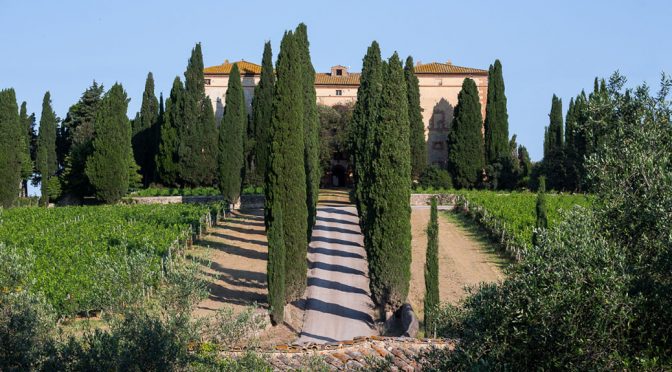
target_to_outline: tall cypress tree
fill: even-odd
[[[562,103],[561,99],[554,94],[552,100],[552,104],[550,114],[549,113],[550,123],[548,129],[548,153],[562,148],[564,139],[563,130]]]
[[[244,94],[238,67],[235,63],[229,75],[228,87],[226,92],[224,113],[219,131],[219,187],[225,199],[233,204],[239,199],[242,183],[242,177],[244,166],[244,140],[247,117]]]
[[[165,186],[173,186],[177,184],[179,175],[178,152],[179,141],[178,137],[179,133],[179,129],[183,123],[182,111],[184,106],[184,89],[179,77],[175,77],[168,101],[167,99],[165,112],[162,116],[159,132],[160,139],[158,152],[156,157],[157,173],[158,178]]]
[[[481,131],[482,123],[481,107],[476,84],[472,79],[466,78],[463,83],[454,112],[453,126],[448,135],[448,157],[447,162],[449,171],[454,178],[454,185],[463,188],[473,188],[478,186],[482,179],[482,173],[485,165],[483,136]]]
[[[141,110],[136,120],[134,121],[132,142],[135,161],[140,167],[144,185],[148,186],[154,179],[156,167],[155,160],[158,149],[158,137],[156,136],[159,112],[159,103],[154,92],[154,83],[153,74],[149,72],[146,79],[145,87],[142,98]]]
[[[286,263],[292,263],[285,266],[285,284],[286,303],[302,297],[306,286],[307,263],[306,258],[308,241],[306,179],[304,160],[304,130],[297,130],[297,123],[303,123],[303,91],[301,58],[296,38],[289,30],[283,37],[276,66],[277,77],[273,105],[271,162],[279,162],[273,165],[277,170],[276,178],[270,186],[274,191],[273,198],[276,199],[282,209],[283,231],[283,239],[286,250]]]
[[[549,115],[550,121],[548,128],[545,144],[543,164],[543,173],[548,177],[549,188],[554,189],[564,189],[566,177],[564,144],[563,125],[562,102],[556,95],[553,94],[551,110]]]
[[[307,32],[307,28],[304,23],[300,23],[296,28],[294,36],[296,40],[300,63],[302,68],[301,75],[303,94],[303,116],[304,138],[304,158],[306,177],[306,188],[308,216],[307,224],[308,228],[308,239],[310,239],[316,218],[316,209],[318,198],[320,181],[322,173],[320,163],[319,119],[317,108],[315,85],[315,72],[311,60]]]
[[[192,51],[185,74],[184,106],[182,108],[182,125],[178,127],[179,144],[178,149],[179,181],[185,186],[200,186],[212,184],[216,176],[218,143],[217,145],[216,125],[211,103],[205,94],[202,51],[198,42]]]
[[[278,144],[273,140],[266,170],[264,191],[265,195],[265,221],[267,234],[268,246],[267,278],[269,298],[268,300],[273,324],[280,324],[284,319],[284,306],[287,298],[286,289],[286,258],[287,253],[284,238],[284,229],[282,205],[279,193],[283,192],[279,187],[279,176],[282,171],[282,155],[274,152]]]
[[[538,229],[546,229],[548,226],[546,211],[546,201],[545,197],[546,187],[546,179],[543,175],[539,179],[539,188],[537,194],[535,209],[536,219],[535,227]],[[533,235],[533,245],[537,246],[540,242],[539,241],[538,233],[535,231]]]
[[[41,176],[41,203],[45,206],[49,204],[49,186],[51,178],[55,175],[57,168],[56,139],[58,120],[55,113],[52,108],[50,94],[48,91],[44,94],[38,137],[38,144],[36,156],[36,167],[38,172]]]
[[[262,66],[259,84],[255,88],[252,104],[252,126],[254,134],[254,158],[253,160],[257,178],[263,179],[265,174],[268,161],[270,145],[270,132],[273,109],[273,94],[275,82],[275,73],[273,69],[271,43],[265,42],[262,60]]]
[[[490,66],[488,78],[488,88],[486,110],[486,115],[484,124],[485,134],[485,144],[486,164],[492,164],[496,162],[501,158],[508,155],[509,146],[507,101],[505,94],[505,89],[501,63],[497,59],[494,64]]]
[[[413,179],[418,179],[425,170],[428,162],[427,147],[425,139],[425,127],[423,122],[420,104],[419,83],[417,76],[415,75],[413,58],[408,55],[404,69],[406,83],[407,85],[408,111],[410,127],[411,170]]]
[[[132,166],[133,157],[131,143],[131,129],[127,114],[128,99],[126,93],[121,85],[117,83],[106,93],[97,112],[95,121],[96,135],[93,141],[93,152],[86,164],[86,173],[95,189],[95,194],[98,199],[108,203],[116,202],[127,193],[129,185],[129,170]]]
[[[388,62],[383,64],[383,82],[378,120],[371,124],[373,133],[371,138],[378,149],[367,176],[372,179],[369,192],[370,203],[367,211],[369,222],[365,228],[365,242],[369,260],[370,286],[373,299],[387,313],[394,311],[406,301],[409,286],[411,255],[410,197],[411,173],[407,91],[402,64],[395,52]]]
[[[349,149],[352,156],[352,162],[354,170],[354,197],[360,219],[360,224],[364,230],[368,222],[367,210],[369,202],[369,184],[372,178],[368,176],[373,157],[377,152],[376,144],[372,136],[372,130],[378,119],[380,107],[383,82],[383,68],[379,44],[374,40],[369,47],[363,61],[363,66],[357,96],[357,100],[353,111],[352,122],[348,135]]]
[[[21,152],[21,177],[22,181],[21,191],[21,195],[25,197],[28,195],[28,181],[32,176],[35,166],[34,162],[36,137],[34,125],[34,115],[28,115],[26,102],[25,101],[21,104],[19,116],[23,135],[23,140]]]
[[[427,237],[428,241],[427,245],[425,271],[425,287],[424,310],[424,315],[425,335],[428,336],[435,332],[435,314],[440,301],[438,275],[439,268],[438,257],[438,210],[436,198],[432,198],[431,205],[430,220],[427,229]]]
[[[7,208],[13,205],[19,194],[21,175],[21,164],[22,158],[21,151],[23,136],[19,115],[15,92],[12,88],[8,89],[0,90],[0,134],[0,173],[0,206]]]

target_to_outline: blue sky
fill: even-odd
[[[502,61],[508,101],[510,132],[518,134],[518,142],[527,146],[534,160],[541,159],[544,127],[547,123],[552,94],[559,94],[565,106],[582,88],[591,89],[594,76],[606,77],[618,68],[633,85],[646,81],[656,87],[661,71],[672,73],[672,32],[669,21],[672,5],[671,1],[415,1],[286,1],[265,3],[260,1],[70,1],[22,1],[0,0],[0,88],[14,87],[19,100],[28,102],[28,110],[40,115],[42,96],[46,90],[50,90],[55,111],[61,118],[94,79],[109,87],[115,82],[121,82],[131,98],[128,115],[132,118],[138,109],[147,71],[154,72],[157,91],[167,95],[174,77],[183,74],[190,51],[196,42],[202,42],[205,66],[221,64],[226,59],[260,61],[264,41],[271,40],[275,58],[282,32],[304,21],[308,26],[312,57],[316,71],[327,71],[331,65],[344,64],[359,72],[366,48],[374,38],[380,43],[385,58],[397,50],[402,56],[410,55],[423,62],[452,60],[453,64],[486,69],[497,57]]]

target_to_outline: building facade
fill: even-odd
[[[452,123],[454,109],[464,78],[474,79],[478,89],[483,117],[485,117],[485,109],[487,96],[488,70],[456,66],[450,62],[442,63],[435,62],[424,64],[418,62],[414,69],[419,81],[420,101],[428,149],[429,164],[444,165],[447,158],[447,135]],[[332,67],[329,73],[316,73],[315,88],[318,103],[331,106],[355,102],[359,85],[360,73],[349,72],[348,67],[338,65]],[[206,93],[212,101],[214,111],[218,119],[222,117],[229,74],[233,65],[227,60],[221,65],[204,68],[204,72]],[[247,105],[249,113],[254,92],[254,88],[260,79],[261,66],[247,61],[236,62],[240,71]]]

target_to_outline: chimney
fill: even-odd
[[[452,61],[450,59],[446,61],[447,66],[448,65],[452,65]]]
[[[227,59],[225,59],[224,62],[224,64],[229,64],[229,60]]]
[[[419,60],[417,61],[416,62],[416,66],[421,66],[422,64],[423,63]]]

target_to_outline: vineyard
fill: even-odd
[[[134,296],[147,296],[160,281],[166,266],[171,264],[173,255],[177,254],[213,222],[219,209],[217,205],[180,204],[176,205],[121,205],[51,208],[18,208],[0,211],[0,243],[17,249],[25,256],[34,258],[30,277],[25,279],[33,283],[34,290],[43,294],[47,300],[62,317],[106,309],[122,304]]]
[[[458,210],[462,211],[482,225],[495,238],[501,243],[506,252],[516,259],[520,259],[525,249],[530,248],[536,219],[535,209],[536,199],[536,194],[528,192],[521,192],[505,193],[490,191],[458,191],[456,201]],[[589,208],[591,201],[591,197],[583,195],[566,195],[549,193],[546,197],[548,222],[550,228],[561,219],[561,210],[568,210],[577,205]]]

